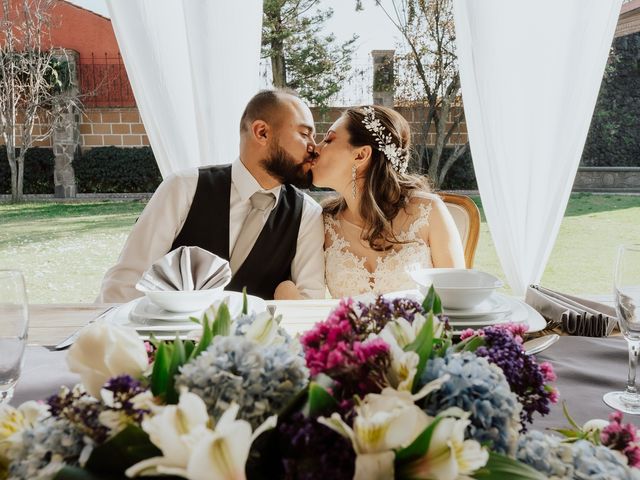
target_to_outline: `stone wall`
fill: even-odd
[[[597,192],[634,193],[640,193],[640,167],[583,167],[578,169],[575,181],[573,187],[573,191]]]

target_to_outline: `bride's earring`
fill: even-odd
[[[356,197],[356,177],[357,169],[356,165],[353,165],[352,170],[352,195],[355,200]]]

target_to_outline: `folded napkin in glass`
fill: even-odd
[[[613,307],[597,302],[567,294],[556,292],[538,285],[530,285],[526,291],[525,302],[539,312],[548,322],[548,328],[560,327],[565,332],[570,335],[597,337],[609,336],[617,323],[616,313]]]
[[[231,281],[231,272],[228,261],[204,249],[193,246],[181,246],[167,254],[152,265],[143,275],[136,286],[139,290],[177,290],[182,291],[207,290],[226,286]]]

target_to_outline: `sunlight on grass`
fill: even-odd
[[[131,228],[144,206],[141,201],[121,202],[0,204],[0,268],[19,268],[25,273],[31,303],[92,302],[97,296],[102,277],[106,271],[116,260]],[[542,280],[545,286],[570,293],[610,294],[614,259],[618,244],[637,242],[640,237],[640,196],[574,194],[571,198],[558,238]],[[483,220],[475,264],[475,268],[487,271],[504,278],[487,225]]]

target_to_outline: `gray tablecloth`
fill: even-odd
[[[45,399],[56,392],[60,386],[65,385],[71,387],[79,382],[79,376],[68,371],[65,358],[68,351],[54,352],[50,351],[43,347],[35,346],[29,346],[26,350],[22,373],[17,383],[11,404],[17,406],[25,401]]]
[[[539,361],[548,361],[553,365],[558,378],[556,384],[560,392],[560,402],[552,407],[550,414],[544,417],[535,416],[534,428],[539,430],[552,427],[560,427],[568,425],[563,415],[561,402],[565,401],[571,415],[579,425],[593,418],[606,418],[613,410],[603,403],[602,395],[610,391],[623,390],[626,384],[628,365],[627,342],[621,337],[597,338],[585,337],[563,336],[552,347],[537,355]],[[625,422],[639,424],[637,416],[625,415]]]
[[[626,381],[628,360],[626,341],[619,337],[597,338],[562,336],[555,345],[538,355],[539,361],[551,361],[558,376],[557,386],[560,391],[560,399],[567,402],[571,414],[580,425],[592,418],[606,418],[612,410],[603,403],[602,395],[609,391],[623,389]],[[18,383],[12,404],[17,405],[26,400],[43,399],[55,392],[60,385],[71,386],[79,381],[78,376],[68,371],[65,360],[66,352],[51,352],[42,347],[29,347],[26,352],[25,365],[22,375]],[[551,427],[561,427],[566,425],[562,412],[561,403],[553,406],[550,415],[544,417],[536,416],[533,428],[542,430]],[[626,416],[626,420],[638,424],[637,417]]]

